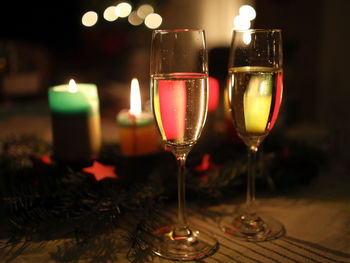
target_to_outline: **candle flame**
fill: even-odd
[[[74,93],[78,91],[78,89],[76,83],[72,78],[69,82],[68,90],[69,92]]]
[[[130,103],[130,114],[137,115],[141,113],[141,98],[139,84],[138,80],[135,78],[133,78],[131,82],[131,86]]]

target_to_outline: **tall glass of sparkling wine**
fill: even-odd
[[[206,257],[214,252],[218,245],[217,240],[210,236],[189,225],[187,218],[185,200],[185,164],[187,156],[200,137],[206,119],[208,102],[208,68],[206,42],[204,30],[180,29],[173,30],[154,30],[152,36],[150,66],[151,88],[151,101],[156,122],[163,142],[176,158],[178,165],[178,213],[177,224],[166,226],[162,225],[154,231],[154,237],[150,241],[153,252],[159,256],[173,260],[194,260]]]
[[[283,84],[282,55],[282,41],[281,30],[275,29],[252,29],[250,30],[234,30],[232,38],[230,53],[228,76],[229,101],[232,118],[238,135],[246,145],[248,150],[248,165],[246,202],[243,209],[238,214],[223,221],[223,229],[228,235],[249,241],[262,241],[274,239],[283,235],[285,231],[283,225],[274,219],[267,216],[260,215],[256,213],[255,196],[255,183],[256,157],[259,147],[274,126],[278,115],[282,97]]]

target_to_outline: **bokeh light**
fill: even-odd
[[[82,24],[87,27],[91,27],[95,25],[97,23],[98,17],[97,13],[93,11],[89,11],[85,13],[82,17]]]
[[[159,14],[153,13],[151,14],[150,14],[145,18],[145,22],[144,22],[147,27],[151,29],[155,29],[159,27],[162,23],[162,18]]]
[[[118,17],[126,17],[130,14],[132,10],[132,6],[128,3],[124,2],[120,3],[116,6],[116,13]]]
[[[137,10],[137,14],[141,19],[145,19],[147,16],[148,15],[154,12],[154,8],[150,5],[148,4],[144,4],[140,6]]]
[[[248,45],[251,43],[251,34],[248,30],[247,32],[244,32],[243,37],[243,39],[242,39],[245,44]]]
[[[103,16],[105,20],[111,22],[115,21],[118,17],[117,13],[116,12],[116,7],[114,6],[110,6],[106,8],[103,14]]]
[[[255,19],[256,15],[256,11],[255,10],[252,6],[248,5],[244,5],[239,8],[239,15],[251,21]]]
[[[128,20],[131,25],[137,26],[143,23],[143,19],[142,19],[138,16],[136,11],[134,11],[128,16]]]
[[[233,25],[234,23],[234,28],[240,30],[242,30],[249,29],[251,25],[250,20],[249,20],[242,16],[237,16],[234,18]]]

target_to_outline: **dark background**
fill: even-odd
[[[349,46],[350,48],[348,13],[350,9],[350,1],[342,0],[256,0],[255,5],[257,15],[254,26],[264,28],[273,27],[282,29],[284,42],[284,68],[285,72],[283,105],[280,120],[281,125],[297,130],[302,126],[301,132],[317,133],[325,131],[330,135],[329,140],[334,140],[338,152],[344,150],[348,147],[349,109],[350,85],[348,79]],[[6,49],[9,43],[16,46],[25,55],[32,55],[38,52],[37,58],[46,57],[41,60],[27,63],[42,70],[41,95],[45,96],[47,87],[65,82],[72,77],[77,76],[78,81],[93,82],[102,87],[111,81],[126,82],[130,80],[130,57],[137,56],[137,50],[149,48],[151,31],[143,27],[131,27],[126,20],[115,23],[104,22],[101,17],[98,26],[91,28],[82,27],[80,20],[83,13],[88,10],[101,11],[112,2],[104,1],[91,1],[76,0],[74,1],[37,2],[29,1],[0,1],[0,43],[2,47],[1,56],[6,57]],[[223,58],[211,63],[212,71],[225,72],[227,61]],[[169,1],[152,1],[152,3],[159,13],[170,11],[167,7]],[[8,73],[10,64],[2,64],[1,77]],[[147,56],[142,54],[140,64],[147,65]],[[138,5],[142,1],[132,1],[133,5]],[[146,76],[149,69],[144,68]],[[1,93],[1,100],[5,95]]]

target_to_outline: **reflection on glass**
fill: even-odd
[[[277,118],[282,97],[282,92],[283,88],[282,81],[282,42],[280,30],[235,30],[233,33],[229,66],[228,82],[229,102],[233,122],[238,135],[246,145],[248,150],[247,192],[246,203],[243,209],[237,214],[233,216],[224,218],[221,223],[223,229],[227,235],[249,241],[263,241],[281,237],[284,233],[284,227],[276,220],[267,216],[263,216],[256,212],[255,191],[255,177],[256,155],[261,144],[273,127]],[[249,35],[249,41],[246,40]]]
[[[187,156],[200,137],[205,123],[208,107],[208,73],[206,44],[203,30],[176,29],[178,30],[155,30],[152,36],[151,59],[151,95],[153,110],[160,134],[163,142],[176,158],[178,165],[178,216],[176,224],[167,226],[161,225],[154,230],[153,237],[149,239],[152,250],[158,256],[169,259],[181,261],[188,260],[199,260],[215,252],[218,245],[217,240],[205,233],[195,228],[188,223],[185,200],[185,164]]]

